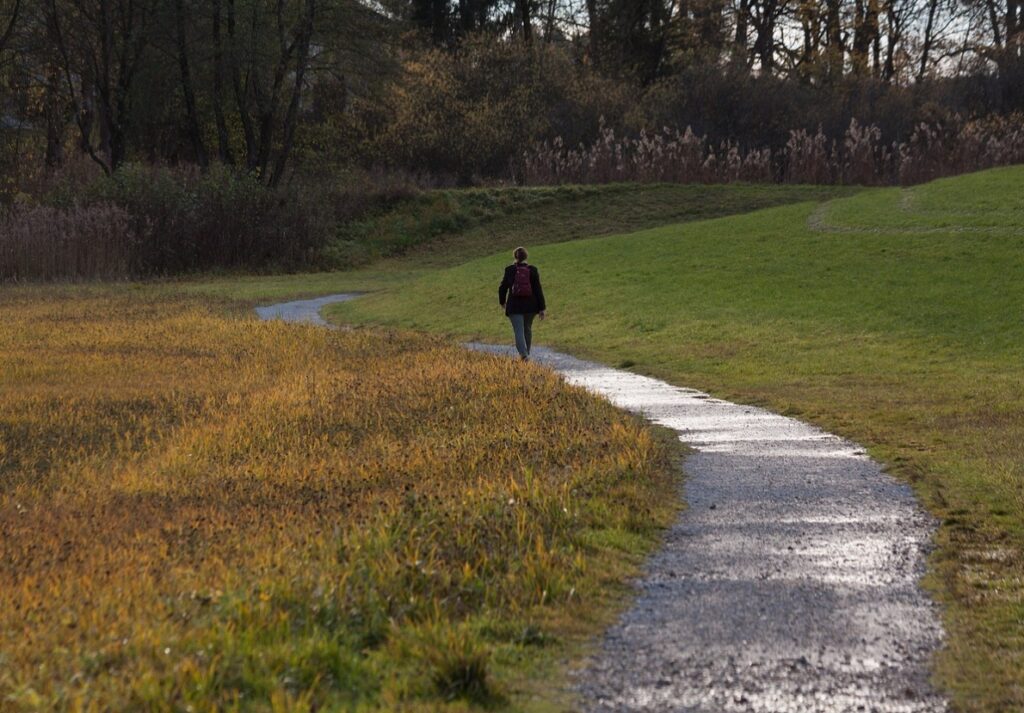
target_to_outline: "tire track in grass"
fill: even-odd
[[[929,683],[931,658],[943,639],[937,608],[919,587],[935,523],[917,504],[909,487],[888,475],[855,444],[791,418],[709,397],[703,393],[538,347],[535,358],[574,383],[677,433],[695,452],[685,460],[687,509],[666,534],[664,547],[651,557],[637,583],[637,599],[608,632],[576,682],[587,711],[757,711],[766,713],[826,711],[930,712],[946,710],[945,700]],[[260,317],[327,324],[319,315],[319,307],[358,296],[338,295],[261,308]],[[468,348],[511,357],[511,348],[470,343]]]

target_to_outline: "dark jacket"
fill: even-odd
[[[533,295],[529,297],[515,297],[510,294],[514,279],[516,263],[505,268],[504,275],[498,290],[499,304],[505,307],[505,315],[538,313],[546,310],[546,304],[537,268],[531,265],[529,266]]]

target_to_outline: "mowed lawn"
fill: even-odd
[[[1014,166],[912,188],[872,190],[824,204],[804,203],[721,219],[552,245],[539,244],[522,235],[544,280],[551,318],[536,329],[537,340],[576,353],[805,419],[863,443],[897,475],[910,481],[940,523],[928,584],[944,605],[948,642],[937,662],[937,682],[952,691],[957,709],[968,711],[1024,710],[1024,274],[1024,168]],[[510,255],[502,253],[437,272],[332,309],[335,321],[394,325],[456,336],[509,341],[509,330],[497,307],[496,286]]]
[[[380,330],[337,331],[227,316],[238,305],[172,296],[165,286],[9,288],[0,297],[0,711],[162,711],[460,710],[476,707],[561,711],[570,702],[561,673],[586,636],[599,632],[625,594],[624,583],[674,514],[679,458],[674,443],[541,368],[469,352],[435,337]]]

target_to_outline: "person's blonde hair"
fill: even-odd
[[[523,262],[527,260],[528,254],[527,250],[523,247],[518,247],[514,250],[513,255],[514,259],[518,262]]]

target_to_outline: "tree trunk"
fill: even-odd
[[[304,76],[309,63],[309,53],[311,37],[313,32],[316,11],[315,0],[306,0],[306,10],[303,25],[296,39],[296,59],[295,78],[291,98],[284,122],[282,146],[269,182],[271,186],[277,186],[284,174],[289,157],[292,150],[303,88]]]
[[[884,81],[889,83],[893,81],[895,73],[895,50],[902,40],[899,20],[896,14],[895,0],[886,0],[886,47],[881,76]]]
[[[300,28],[294,41],[290,46],[285,33],[285,23],[284,12],[285,0],[277,0],[275,13],[278,33],[279,57],[274,73],[269,96],[264,91],[258,76],[254,84],[256,104],[259,114],[258,154],[256,167],[262,180],[270,180],[271,176],[269,172],[278,108],[282,86],[288,72],[291,56],[304,36],[305,26]],[[307,0],[307,15],[311,6],[312,0]]]
[[[868,0],[868,17],[871,30],[872,64],[872,77],[879,78],[881,71],[881,36],[879,0]]]
[[[431,26],[432,36],[435,44],[442,45],[448,41],[448,25],[447,21],[448,11],[448,0],[432,0],[431,9]]]
[[[65,116],[60,96],[60,79],[59,72],[55,64],[51,64],[46,71],[46,76],[44,106],[44,114],[46,126],[46,138],[45,165],[48,171],[62,166],[65,160],[64,143]]]
[[[516,4],[519,17],[522,27],[524,42],[528,45],[532,44],[532,17],[531,0],[516,0]]]
[[[180,75],[186,110],[186,119],[188,123],[188,131],[195,157],[200,166],[205,169],[209,164],[209,159],[202,135],[202,131],[199,119],[189,60],[186,31],[184,0],[174,0],[174,6],[176,26],[176,40]]]
[[[0,35],[0,56],[4,52],[8,44],[13,37],[15,28],[18,22],[21,6],[21,0],[15,0],[11,13],[5,28]]]
[[[230,137],[226,121],[223,104],[224,60],[221,30],[221,20],[222,4],[221,0],[212,0],[212,18],[213,58],[214,62],[212,102],[218,138],[218,157],[221,162],[230,165],[234,165],[234,157],[230,142]]]
[[[734,56],[746,58],[748,46],[749,1],[750,0],[741,0],[736,13],[735,23],[734,46]]]
[[[821,14],[817,3],[801,2],[797,10],[801,28],[802,38],[798,68],[800,76],[805,80],[814,76],[818,69],[817,62],[820,43]]]
[[[96,68],[90,63],[86,63],[80,72],[78,91],[76,89],[73,75],[75,71],[68,46],[65,40],[55,0],[49,0],[45,10],[48,38],[56,49],[60,60],[60,68],[73,106],[75,119],[79,129],[79,146],[82,152],[87,154],[95,163],[99,165],[106,175],[110,175],[111,167],[97,151],[93,144],[92,138],[95,113],[93,109],[95,96],[93,72]]]
[[[460,32],[463,36],[472,32],[475,28],[475,15],[471,0],[459,0],[458,5],[458,27]]]
[[[98,150],[107,157],[107,163],[112,171],[117,169],[119,163],[115,160],[112,136],[114,128],[113,105],[113,95],[111,75],[113,36],[113,21],[109,0],[100,0],[100,24],[99,28],[100,40],[100,62],[97,80],[97,95],[99,99],[97,106],[100,137]]]
[[[603,39],[601,29],[601,21],[595,0],[586,0],[586,7],[588,27],[588,53],[592,64],[597,65],[602,51],[602,43]]]
[[[229,41],[229,61],[232,84],[238,113],[242,126],[246,149],[246,162],[248,170],[254,170],[257,165],[257,148],[255,131],[252,119],[249,112],[250,107],[249,96],[249,81],[243,82],[238,60],[239,56],[236,29],[235,0],[227,0],[227,25]]]
[[[933,35],[939,0],[929,0],[928,13],[922,43],[919,69],[917,77],[917,83],[922,82],[927,71],[929,57],[934,41]]]
[[[777,0],[763,0],[760,4],[761,11],[754,24],[756,33],[754,45],[754,53],[760,62],[762,75],[769,75],[774,71],[775,61],[775,41],[774,32],[776,24],[778,5]]]
[[[266,179],[271,153],[275,125],[274,120],[278,100],[277,91],[280,86],[280,82],[276,81],[269,97],[263,92],[259,78],[254,83],[256,104],[259,108],[258,121],[258,134],[257,153],[255,159],[255,167],[262,181]],[[275,75],[283,79],[284,73],[283,69]]]
[[[1013,54],[1019,58],[1024,51],[1024,47],[1019,36],[1022,30],[1021,25],[1022,20],[1021,15],[1021,0],[1007,0],[1006,23],[1007,46],[1013,48]]]
[[[546,14],[544,35],[546,43],[551,43],[554,38],[554,32],[557,16],[557,0],[549,0]]]
[[[851,63],[854,75],[860,76],[866,72],[868,42],[866,38],[866,24],[864,0],[854,0],[853,37],[851,48]]]
[[[845,53],[843,45],[841,22],[841,0],[826,0],[826,32],[827,74],[831,81],[835,81],[842,77],[844,67]]]

